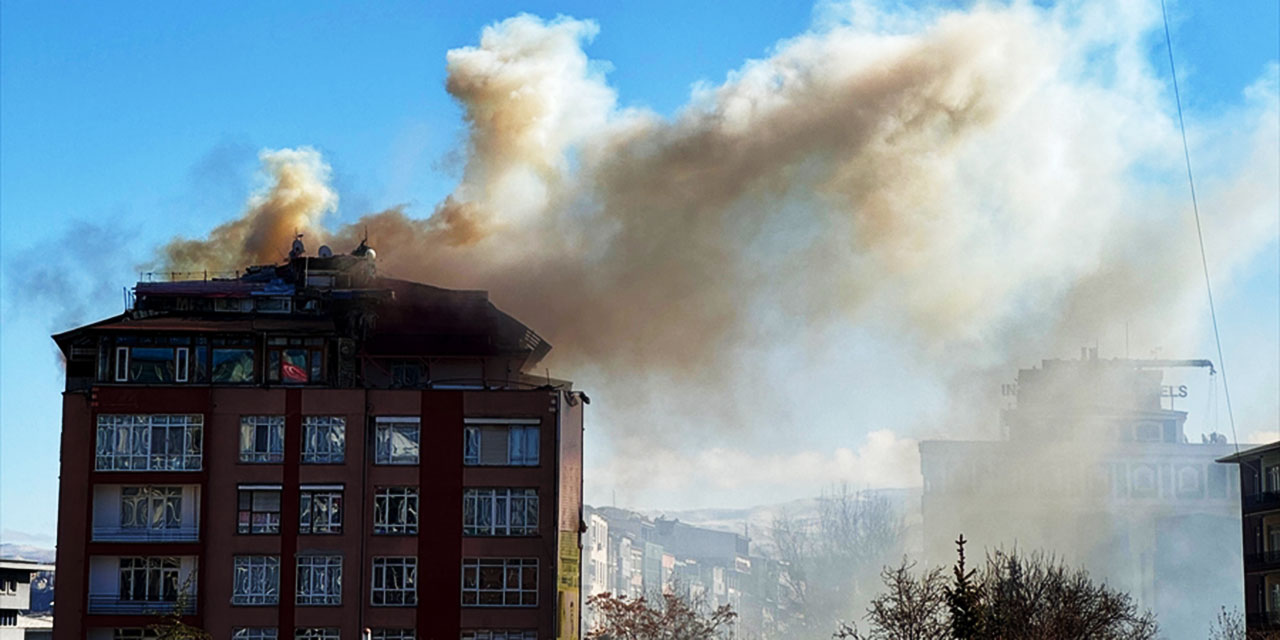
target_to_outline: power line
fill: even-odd
[[[1227,411],[1237,454],[1239,454],[1239,444],[1229,391],[1226,362],[1224,358],[1208,266],[1201,222],[1190,157],[1185,125],[1172,49],[1171,38],[1165,1],[1161,0],[1161,5],[1165,36],[1180,129],[1196,228],[1203,271],[1218,358],[1222,379]]]

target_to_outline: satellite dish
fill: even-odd
[[[293,241],[292,248],[290,252],[290,257],[293,258],[303,255],[305,249],[300,236]]]
[[[331,248],[327,245],[322,245],[318,251],[318,256],[321,258],[330,258],[333,254]]]

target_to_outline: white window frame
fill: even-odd
[[[461,640],[537,640],[537,630],[494,630],[480,629],[478,630],[463,630],[461,633]]]
[[[516,607],[529,608],[538,606],[539,558],[533,558],[464,558],[462,562],[462,593],[461,602],[463,607]],[[501,585],[497,587],[482,585],[482,575],[485,570],[497,570]],[[529,588],[524,588],[524,579],[527,571],[531,571],[533,586]],[[513,569],[517,577],[515,585],[507,583]]]
[[[418,486],[389,486],[378,488],[375,493],[373,533],[377,535],[417,535],[420,518],[420,503]]]
[[[232,640],[277,640],[278,636],[278,629],[274,627],[238,627],[233,630]]]
[[[95,468],[99,471],[199,471],[202,467],[203,414],[99,414],[97,418]]]
[[[263,606],[273,606],[279,604],[279,578],[280,560],[279,556],[261,555],[239,555],[233,557],[233,591],[231,604],[236,605]]]
[[[241,535],[277,535],[281,532],[282,520],[282,485],[238,485],[237,490],[237,533]],[[256,504],[256,493],[275,493],[276,507],[274,511],[267,508],[258,508]],[[248,510],[241,506],[242,493],[249,493],[249,505]],[[240,513],[249,513],[249,520],[246,524],[241,522]],[[255,521],[254,514],[268,514],[264,521]],[[274,520],[269,516],[275,514]]]
[[[129,374],[129,359],[130,347],[126,346],[117,346],[115,350],[116,357],[115,361],[114,382],[128,382]]]
[[[340,640],[339,635],[339,629],[335,627],[299,627],[295,629],[294,640]]]
[[[463,453],[465,466],[502,466],[535,467],[540,465],[540,440],[541,428],[540,421],[533,419],[466,419],[464,429],[464,448]],[[487,439],[481,434],[492,430],[505,431],[505,451],[499,453],[485,450],[483,443]]]
[[[135,602],[176,602],[181,590],[181,558],[174,556],[125,556],[118,559],[118,596],[120,601]],[[143,597],[138,597],[137,590],[140,586]]]
[[[299,504],[299,535],[334,535],[342,533],[342,527],[344,503],[343,499],[344,489],[342,485],[302,485],[300,489]]]
[[[420,460],[421,434],[420,417],[391,417],[381,416],[375,418],[374,465],[418,465]],[[404,453],[397,455],[393,443],[393,438],[398,435],[412,442],[412,454]]]
[[[370,584],[370,605],[377,607],[413,607],[417,605],[417,558],[413,556],[386,556],[372,558],[372,572]]]
[[[338,416],[306,416],[303,420],[303,433],[302,464],[341,464],[345,462],[345,418]]]
[[[414,629],[404,628],[374,628],[371,633],[371,640],[416,640],[416,634]]]
[[[184,383],[189,381],[189,368],[190,360],[188,347],[175,347],[175,382]]]
[[[239,462],[255,464],[278,464],[284,461],[284,443],[285,433],[284,416],[260,415],[256,416],[242,416],[240,421]],[[259,442],[259,433],[265,433],[265,442]]]
[[[145,529],[158,530],[182,528],[182,503],[183,489],[179,486],[122,486],[120,502],[120,529]],[[128,508],[132,503],[132,511]]]
[[[321,605],[328,606],[341,605],[342,595],[342,555],[303,554],[297,557],[297,563],[295,604],[300,606],[311,605]]]
[[[150,640],[158,637],[158,631],[153,629],[139,628],[115,628],[112,633],[112,640]]]
[[[464,513],[463,535],[470,536],[513,537],[533,536],[538,534],[539,497],[535,488],[520,488],[478,487],[464,489]]]

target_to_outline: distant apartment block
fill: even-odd
[[[33,575],[39,572],[54,571],[54,565],[23,560],[0,558],[0,640],[48,640],[52,633],[52,621],[47,614],[37,615],[24,613],[31,608],[31,589]]]
[[[583,415],[587,397],[565,381],[529,373],[551,348],[537,333],[495,307],[485,292],[451,290],[380,276],[371,249],[362,243],[352,254],[306,256],[299,241],[284,264],[252,267],[230,278],[138,282],[127,312],[53,336],[67,361],[62,430],[55,628],[56,640],[133,640],[148,637],[157,614],[175,611],[219,640],[355,640],[368,628],[374,639],[547,640],[578,637]]]

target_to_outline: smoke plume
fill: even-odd
[[[165,270],[212,270],[280,260],[296,232],[343,251],[368,232],[383,273],[447,286],[488,289],[494,301],[553,342],[552,370],[585,379],[608,400],[608,433],[618,449],[672,450],[675,433],[687,440],[800,415],[783,408],[804,404],[760,364],[760,352],[774,345],[823,358],[833,332],[891,342],[910,366],[927,371],[947,393],[887,426],[911,436],[993,434],[996,383],[1042,357],[1064,355],[1129,328],[1137,355],[1157,346],[1182,355],[1197,346],[1204,315],[1199,262],[1168,86],[1143,56],[1159,7],[1149,2],[1112,12],[1081,4],[1047,11],[1023,5],[893,19],[864,8],[855,18],[783,41],[765,58],[749,61],[718,85],[696,87],[688,105],[671,118],[624,106],[583,48],[598,30],[594,22],[517,16],[485,28],[478,45],[448,52],[446,89],[462,105],[468,132],[463,173],[454,191],[428,213],[394,207],[334,229],[323,220],[337,205],[326,164],[311,148],[264,151],[260,159],[272,183],[250,199],[243,215],[198,240],[177,240],[164,249]],[[1224,281],[1273,243],[1277,229],[1276,86],[1264,79],[1242,106],[1217,119],[1193,120],[1193,154],[1225,159],[1203,170],[1208,249],[1215,275]],[[618,464],[617,481],[645,475],[649,469]]]

